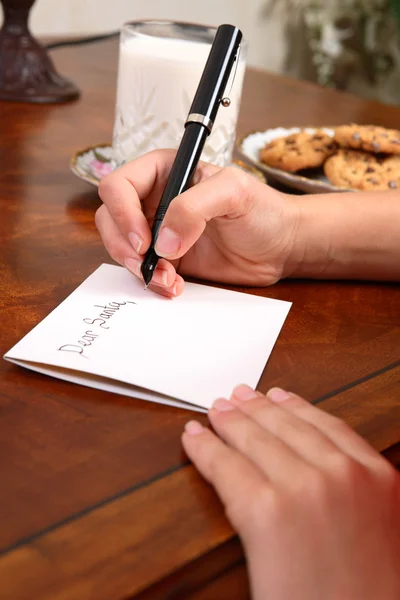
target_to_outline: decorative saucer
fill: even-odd
[[[98,186],[102,178],[112,172],[114,168],[114,164],[112,158],[112,146],[109,144],[97,144],[99,145],[89,147],[79,151],[74,154],[70,161],[70,168],[78,177],[93,185]],[[241,160],[234,160],[233,164],[256,177],[265,184],[266,178],[262,171],[258,168],[247,164]]]
[[[241,138],[237,144],[237,150],[241,157],[263,172],[267,176],[269,181],[279,183],[296,190],[308,193],[322,193],[342,191],[351,191],[331,184],[325,175],[322,168],[305,170],[300,173],[291,173],[275,168],[269,166],[261,162],[259,158],[260,150],[268,143],[274,139],[303,131],[310,133],[315,133],[318,129],[313,127],[301,128],[297,127],[289,128],[278,127],[280,128],[269,129],[263,132],[258,131],[252,132]],[[327,127],[318,128],[333,137],[334,133],[334,129]]]

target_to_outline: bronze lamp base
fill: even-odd
[[[0,100],[39,103],[54,103],[71,101],[77,99],[80,93],[77,87],[71,82],[59,75],[45,49],[34,39],[28,28],[29,13],[36,0],[0,0],[3,7],[4,17],[4,22],[0,32]]]

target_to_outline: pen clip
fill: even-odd
[[[221,99],[221,103],[223,107],[229,107],[231,103],[231,99],[229,97],[231,93],[236,76],[239,61],[240,53],[241,46],[239,45],[237,53],[235,57],[235,67],[233,73],[232,81],[231,81],[229,89],[228,94]]]

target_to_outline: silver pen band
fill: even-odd
[[[198,113],[190,113],[187,118],[185,123],[185,127],[188,123],[194,122],[195,123],[199,123],[205,126],[205,127],[209,130],[210,134],[213,127],[213,124],[212,120],[208,117],[204,115],[202,115]]]

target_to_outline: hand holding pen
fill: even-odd
[[[242,36],[239,29],[230,25],[222,25],[218,29],[202,76],[185,124],[185,130],[156,213],[154,219],[152,230],[152,241],[149,249],[142,264],[141,270],[146,288],[151,281],[159,259],[155,250],[155,246],[160,229],[166,213],[172,200],[186,190],[190,184],[198,163],[207,138],[211,132],[220,104],[224,101],[223,96],[232,68],[237,57]]]
[[[184,276],[238,285],[265,286],[293,273],[293,265],[299,264],[304,249],[302,238],[290,245],[290,236],[297,232],[298,198],[294,203],[293,196],[280,193],[235,166],[222,169],[200,161],[197,166],[192,186],[172,200],[152,247],[161,257],[150,281],[153,290],[168,297],[178,297],[184,290]],[[96,213],[96,223],[104,244],[112,258],[142,280],[142,264],[152,242],[152,233],[149,226],[157,210],[162,192],[167,186],[167,181],[176,163],[176,152],[172,150],[158,150],[144,155],[116,170],[101,181],[99,191],[103,204]],[[220,99],[225,92],[221,87]]]

